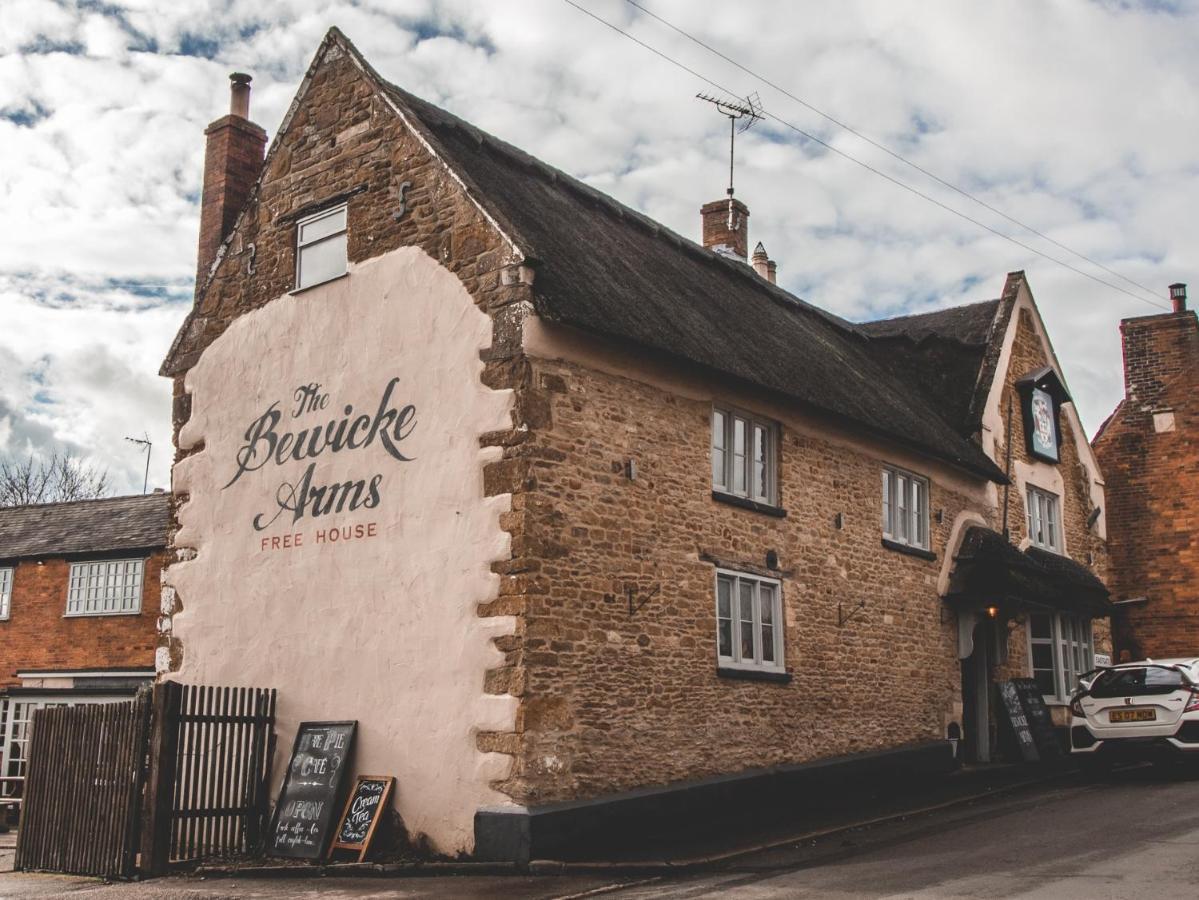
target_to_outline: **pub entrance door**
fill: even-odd
[[[995,662],[993,631],[990,619],[984,619],[975,625],[973,631],[973,652],[961,662],[962,680],[964,760],[971,762],[990,762],[992,758],[991,717],[991,707],[993,692],[992,673]]]

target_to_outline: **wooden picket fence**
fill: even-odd
[[[262,848],[269,801],[270,762],[274,751],[275,690],[184,685],[166,682],[145,690],[130,702],[41,709],[34,716],[15,868],[120,878],[165,874],[170,869],[206,858],[253,853]]]
[[[138,843],[138,819],[143,783],[145,743],[150,711],[150,696],[146,691],[130,702],[41,709],[34,714],[28,765],[14,868],[116,877],[130,877],[136,870]]]

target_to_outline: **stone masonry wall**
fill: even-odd
[[[0,621],[0,687],[17,684],[16,671],[120,668],[125,667],[148,668],[154,665],[158,612],[158,584],[165,553],[160,552],[147,557],[144,568],[141,613],[115,616],[65,616],[69,579],[70,562],[63,559],[28,560],[15,563],[9,620]]]
[[[522,755],[506,791],[526,802],[542,803],[945,737],[946,722],[958,718],[960,693],[956,622],[940,601],[935,585],[952,522],[973,501],[933,480],[932,561],[882,549],[880,457],[839,446],[783,424],[780,446],[781,519],[712,499],[709,439],[711,402],[676,396],[646,384],[561,361],[534,360],[535,386],[549,397],[549,421],[530,438],[537,450],[518,474],[531,487],[518,497],[527,517],[524,536],[540,558],[527,559],[523,579],[526,616]],[[782,579],[787,684],[732,680],[716,674],[714,591],[715,561],[730,568]],[[647,603],[630,616],[626,590]],[[765,568],[769,549],[778,553],[779,572]],[[635,461],[636,479],[627,478],[626,461]]]

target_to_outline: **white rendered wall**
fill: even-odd
[[[499,515],[510,506],[510,496],[483,498],[482,468],[499,451],[479,449],[480,434],[511,426],[512,393],[483,386],[479,351],[491,343],[491,323],[454,276],[417,248],[403,248],[351,268],[350,275],[292,296],[285,295],[235,320],[185,377],[193,414],[179,435],[181,448],[203,448],[174,466],[173,489],[190,497],[181,510],[176,547],[194,548],[195,558],[172,565],[164,576],[168,626],[182,648],[182,668],[169,676],[188,683],[274,687],[279,690],[279,742],[274,771],[277,790],[299,720],[359,720],[354,772],[398,777],[396,804],[410,832],[426,834],[446,854],[472,850],[474,810],[507,802],[488,783],[506,776],[511,757],[476,750],[477,731],[512,731],[516,713],[516,698],[483,694],[484,672],[504,662],[491,639],[514,630],[512,618],[479,618],[475,608],[495,598],[499,584],[488,563],[508,555],[508,535],[500,530]],[[339,452],[326,448],[310,459],[268,458],[269,438],[347,419]],[[311,465],[312,487],[351,482],[343,508],[317,515],[293,493]],[[280,419],[252,440],[256,423],[274,403]],[[397,378],[375,436],[367,442],[388,383]],[[352,428],[361,414],[372,421]],[[400,456],[388,451],[384,432]]]

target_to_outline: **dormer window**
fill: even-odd
[[[333,279],[345,274],[347,270],[347,208],[345,203],[299,220],[297,224],[296,269],[296,290],[304,289]]]

